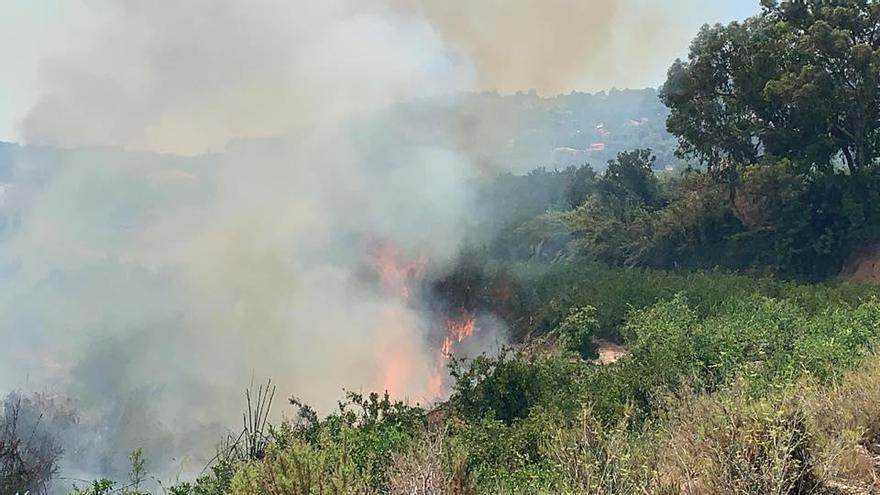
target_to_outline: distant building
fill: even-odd
[[[583,150],[566,147],[555,148],[553,152],[553,164],[558,167],[563,168],[572,165],[582,165],[588,162],[590,154],[588,150]]]

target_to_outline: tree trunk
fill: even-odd
[[[853,156],[851,151],[848,146],[843,146],[843,152],[848,170],[852,175],[855,171],[855,165]]]
[[[864,106],[859,106],[853,131],[855,153],[854,160],[858,170],[862,170],[867,166],[870,159],[867,147],[867,116]]]

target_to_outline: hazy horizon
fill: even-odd
[[[563,0],[544,5],[527,1],[506,5],[505,20],[487,29],[482,20],[500,7],[497,1],[471,5],[459,13],[460,5],[421,1],[387,0],[371,3],[374,15],[386,15],[423,21],[436,34],[437,42],[475,72],[463,90],[496,91],[506,95],[536,89],[542,96],[580,92],[657,87],[663,82],[667,68],[676,57],[685,57],[690,40],[702,24],[733,21],[759,12],[758,0],[713,1],[677,0],[658,5],[648,0],[628,0],[624,2],[591,1],[575,5]],[[169,15],[168,23],[139,14],[136,1],[116,5],[99,1],[76,1],[40,0],[28,2],[0,0],[0,9],[7,24],[0,31],[0,57],[6,70],[0,80],[0,141],[42,145],[23,129],[30,114],[38,107],[67,68],[59,68],[58,60],[77,59],[92,63],[97,49],[101,59],[107,55],[107,43],[113,43],[114,57],[143,49],[146,39],[167,36],[172,23],[176,29],[188,28],[188,16],[206,15],[192,33],[209,40],[217,34],[210,24],[225,7],[199,13],[199,8],[174,8],[180,15]],[[116,65],[114,69],[144,75],[146,70],[162,78],[174,66],[154,67]],[[103,73],[99,70],[87,75],[94,84],[114,85],[125,81],[126,75]],[[522,46],[513,41],[508,53],[497,53],[494,35],[500,37],[514,31]],[[233,57],[251,57],[250,49],[265,50],[265,46],[244,48]],[[221,60],[205,60],[199,67],[210,72]],[[660,22],[662,27],[645,30],[640,24],[647,20]],[[545,7],[546,19],[531,11],[537,4]],[[553,81],[534,70],[544,64]],[[259,27],[259,16],[241,21]],[[128,146],[122,142],[74,143]],[[273,134],[244,127],[245,133]],[[585,19],[566,15],[572,8]],[[277,8],[282,4],[262,3],[263,8]],[[578,45],[570,49],[558,48],[559,43]],[[277,26],[270,26],[264,34],[271,37]],[[521,33],[520,25],[529,25],[527,33]],[[194,71],[188,78],[197,79],[201,76]],[[283,54],[283,46],[271,49]],[[282,79],[271,84],[285,84]]]

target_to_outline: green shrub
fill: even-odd
[[[595,317],[595,308],[587,306],[576,308],[571,308],[568,314],[553,332],[564,348],[577,354],[584,360],[593,360],[598,358],[598,349],[593,339],[598,327],[598,321]]]
[[[326,495],[368,493],[368,480],[363,476],[348,450],[354,446],[347,442],[347,435],[334,438],[332,442],[323,441],[321,446],[317,447],[300,440],[292,440],[282,449],[271,446],[263,460],[246,463],[236,473],[231,482],[230,495],[252,495],[257,493],[268,495],[310,495],[315,494]]]

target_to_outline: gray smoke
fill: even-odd
[[[473,75],[468,63],[448,51],[429,24],[415,17],[379,13],[350,1],[323,2],[189,2],[178,5],[142,2],[94,4],[111,11],[106,28],[78,53],[46,64],[45,94],[22,125],[28,142],[73,146],[102,145],[183,153],[222,152],[188,159],[92,148],[53,155],[41,161],[22,152],[5,209],[14,220],[0,253],[0,305],[7,327],[0,365],[0,387],[42,390],[74,398],[81,412],[80,437],[67,443],[66,475],[125,474],[128,452],[142,446],[156,473],[189,475],[203,467],[224,430],[238,424],[244,387],[271,376],[279,385],[279,398],[295,395],[326,412],[346,389],[380,390],[391,386],[396,397],[422,403],[435,399],[427,388],[436,367],[436,346],[430,335],[433,321],[398,296],[367,282],[374,242],[395,245],[403,262],[424,255],[436,271],[453,262],[461,243],[470,199],[466,183],[474,172],[467,155],[440,143],[408,144],[401,125],[392,137],[376,125],[380,113],[396,101],[468,89]]]

